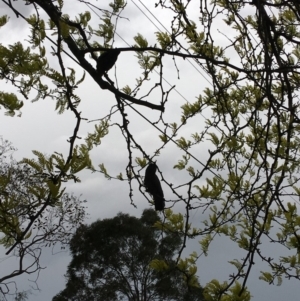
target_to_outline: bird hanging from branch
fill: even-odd
[[[98,58],[97,61],[97,69],[98,73],[102,76],[103,75],[109,70],[113,67],[117,60],[119,53],[120,55],[120,50],[116,49],[111,49],[107,51],[102,53]]]
[[[145,175],[144,183],[146,188],[146,191],[150,193],[153,197],[155,206],[155,210],[160,211],[164,210],[165,206],[165,202],[164,195],[161,185],[160,181],[155,173],[157,169],[157,167],[155,163],[150,163],[146,170]]]

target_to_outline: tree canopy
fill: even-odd
[[[231,268],[226,279],[210,279],[204,290],[206,300],[250,300],[247,285],[256,260],[263,261],[260,279],[269,283],[281,284],[283,278],[300,280],[300,220],[299,213],[300,119],[299,114],[300,5],[298,0],[247,1],[243,0],[215,0],[209,1],[159,0],[155,3],[143,2],[144,11],[151,6],[152,19],[158,20],[159,29],[145,32],[136,14],[130,14],[130,3],[122,0],[106,1],[0,0],[11,14],[0,17],[1,30],[9,29],[14,41],[0,44],[0,79],[6,83],[0,90],[0,105],[9,116],[19,115],[28,98],[33,101],[55,100],[57,112],[63,116],[72,113],[74,118],[73,128],[68,140],[68,150],[45,155],[39,151],[34,151],[34,157],[22,160],[41,178],[52,196],[60,196],[70,181],[80,182],[80,172],[85,169],[100,173],[110,180],[128,182],[128,194],[133,206],[141,195],[152,202],[144,186],[144,172],[148,163],[157,161],[157,174],[163,185],[166,207],[172,207],[172,211],[166,211],[166,222],[157,225],[161,230],[177,233],[183,237],[182,247],[178,251],[178,267],[192,277],[197,261],[205,260],[213,242],[221,237],[243,254],[230,260]],[[108,157],[92,160],[92,152],[101,148],[103,139],[107,139],[112,151],[118,141],[118,152],[110,155],[122,161],[117,171],[107,164]],[[107,72],[97,72],[96,64],[100,53],[108,52],[112,47],[120,51],[116,66]],[[95,120],[83,114],[88,106],[96,106],[94,93],[102,106]],[[199,241],[200,247],[184,259],[181,254],[191,238]],[[28,226],[20,235],[11,235],[10,245],[23,243],[32,229]],[[133,64],[119,72],[118,65],[121,58],[131,55]],[[22,42],[15,27],[16,23],[27,27],[29,36]],[[94,127],[81,140],[80,131],[90,120]],[[278,255],[264,247],[271,244],[280,247],[284,251]],[[47,204],[38,214],[43,215],[52,204]],[[87,95],[91,82],[96,91]],[[157,261],[158,271],[167,262]],[[203,213],[195,222],[191,217]]]
[[[82,300],[109,300],[113,301],[122,300],[196,300],[203,300],[200,286],[189,288],[184,280],[184,275],[176,267],[174,259],[176,252],[181,247],[181,238],[176,234],[164,234],[152,226],[160,220],[154,210],[146,209],[140,219],[126,214],[119,213],[115,218],[99,220],[89,225],[82,225],[73,237],[70,243],[72,259],[66,275],[67,283],[65,289],[52,299],[53,301]],[[169,266],[165,271],[160,272],[150,267],[155,261],[165,259]]]

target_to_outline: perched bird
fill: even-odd
[[[116,62],[119,54],[120,54],[120,50],[116,49],[111,49],[103,53],[98,57],[97,62],[97,70],[98,72],[101,76],[106,72],[112,68]]]
[[[155,173],[157,169],[157,168],[156,164],[152,163],[150,163],[146,170],[145,175],[144,183],[147,191],[153,196],[155,206],[155,210],[162,211],[165,207],[165,201],[163,192],[160,181]]]

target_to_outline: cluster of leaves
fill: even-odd
[[[168,8],[176,11],[178,20],[177,29],[186,27],[186,35],[191,51],[203,59],[201,64],[211,76],[213,89],[206,89],[196,102],[183,106],[182,123],[197,114],[211,110],[210,118],[206,118],[206,129],[199,133],[192,134],[193,141],[183,137],[177,139],[178,147],[187,152],[175,167],[189,172],[191,179],[187,186],[187,210],[186,219],[183,224],[189,225],[184,231],[188,237],[202,236],[200,243],[202,251],[207,254],[210,244],[217,233],[226,236],[246,252],[242,259],[229,262],[237,268],[237,272],[231,276],[231,281],[221,284],[214,280],[206,287],[210,293],[206,300],[224,300],[218,298],[230,287],[235,285],[237,279],[243,279],[243,285],[231,290],[231,294],[239,296],[243,300],[250,299],[243,296],[246,282],[254,263],[253,259],[256,255],[269,265],[271,272],[262,272],[261,279],[273,284],[276,278],[280,284],[283,276],[299,279],[300,264],[299,257],[299,232],[300,228],[297,201],[299,194],[299,110],[299,102],[295,96],[300,90],[299,71],[299,34],[294,29],[299,26],[299,4],[294,0],[288,5],[278,3],[278,11],[270,4],[255,1],[250,6],[256,10],[256,14],[244,16],[245,2],[218,1],[213,3],[211,7],[201,7],[202,18],[200,23],[205,30],[199,33],[195,31],[197,26],[187,18],[187,8],[182,5],[181,1],[172,1],[174,5]],[[219,13],[226,17],[224,22],[237,33],[234,40],[229,36],[227,49],[234,50],[240,59],[240,64],[233,65],[225,55],[225,48],[213,47],[213,40],[208,24],[218,21],[218,16],[213,14],[213,7],[218,7]],[[189,219],[191,207],[195,206],[195,195],[197,200],[206,202],[199,206],[210,209],[211,213],[208,220],[204,221],[204,227],[190,231]],[[265,255],[260,243],[267,240],[279,244],[294,252],[289,256],[282,256],[276,260],[271,254]],[[213,148],[204,164],[191,155],[195,146],[209,138]],[[192,158],[204,166],[196,173],[190,164]],[[179,231],[183,228],[170,219],[170,225]],[[206,176],[206,184],[200,185],[194,182]],[[160,1],[161,6],[167,8],[164,2]],[[162,142],[167,143],[164,135]],[[251,39],[255,33],[258,37]]]

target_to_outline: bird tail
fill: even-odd
[[[164,210],[165,206],[165,199],[161,196],[154,196],[154,200],[155,208],[156,211],[160,211]]]

